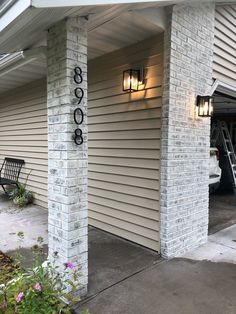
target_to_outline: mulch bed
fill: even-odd
[[[5,254],[1,251],[0,252],[0,284],[2,284],[12,279],[15,269],[16,271],[16,265],[15,267],[13,259]]]

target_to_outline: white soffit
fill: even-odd
[[[88,56],[89,60],[90,60],[103,55],[122,48],[138,42],[150,37],[156,36],[159,33],[164,31],[164,28],[159,27],[145,19],[139,16],[138,19],[132,10],[131,12],[126,12],[106,23],[90,31],[88,35]]]
[[[10,26],[1,31],[0,44],[0,54],[6,53],[10,53],[31,48],[33,46],[38,42],[46,38],[47,29],[56,22],[68,16],[89,16],[88,29],[90,34],[93,31],[97,31],[98,34],[102,34],[102,28],[105,29],[105,24],[109,23],[113,31],[114,32],[107,36],[107,42],[109,46],[109,37],[114,37],[116,42],[116,35],[124,31],[124,26],[128,26],[130,33],[133,29],[133,35],[126,32],[121,34],[126,40],[124,34],[131,37],[130,45],[136,41],[136,34],[141,33],[140,41],[157,33],[163,30],[163,17],[160,21],[160,25],[158,25],[160,14],[156,16],[157,24],[153,23],[154,16],[158,13],[159,2],[145,3],[141,3],[137,4],[125,4],[101,6],[66,7],[55,8],[37,9],[32,7],[27,9],[10,24]],[[155,9],[152,13],[152,19],[148,19],[146,10],[143,14],[141,11],[151,7]],[[129,19],[125,19],[125,15],[131,12],[134,14],[139,14],[139,16],[135,15]],[[119,48],[117,43],[113,50],[117,49],[124,47],[123,43]],[[101,44],[106,42],[106,38],[100,38]],[[117,17],[123,19],[123,23],[118,23]],[[0,26],[2,22],[2,17],[0,17]],[[104,51],[104,53],[112,51],[112,50]],[[103,48],[98,47],[98,49],[103,50]],[[96,52],[94,56],[98,56]]]

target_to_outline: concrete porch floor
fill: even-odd
[[[44,244],[47,244],[48,237],[47,230],[47,211],[37,206],[33,205],[28,206],[23,209],[16,208],[8,199],[8,197],[4,194],[0,194],[0,250],[6,253],[7,252],[16,250],[20,246],[18,235],[17,237],[18,232],[24,232],[24,242],[21,244],[25,249],[30,248],[37,243],[37,238],[41,236],[44,240]]]
[[[208,257],[198,255],[175,259],[168,261],[160,259],[159,255],[154,252],[104,232],[92,227],[89,228],[89,289],[88,296],[75,308],[75,313],[80,313],[81,309],[89,309],[92,314],[160,314],[168,314],[172,313],[183,314],[236,314],[236,300],[235,296],[236,286],[236,267],[235,263],[236,257],[236,234],[236,224],[211,236],[225,250],[233,250],[231,263],[222,263],[225,259],[224,252],[218,256],[217,263],[203,259],[215,260]],[[45,240],[45,250],[47,246],[47,212],[36,206],[31,206],[21,211],[13,208],[6,200],[4,196],[0,196],[0,250],[10,255],[18,246],[16,232],[23,231],[25,235],[26,243],[23,253],[27,259],[30,254],[30,247],[34,245],[38,236],[43,236]],[[203,251],[210,251],[208,246]],[[211,253],[214,258],[214,249]],[[211,237],[208,244],[212,242]]]

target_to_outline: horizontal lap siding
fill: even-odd
[[[216,6],[215,25],[215,39],[214,52],[213,73],[213,77],[231,85],[236,86],[236,5],[226,6]]]
[[[47,150],[47,119],[46,96],[46,80],[40,80],[0,95],[0,163],[3,162],[4,157],[20,158],[25,160],[25,165],[20,176],[20,181],[23,182],[31,169],[32,171],[28,181],[28,189],[34,193],[35,199],[35,203],[44,207],[47,208],[47,167],[48,161]]]
[[[89,62],[89,102],[88,106],[89,142],[89,220],[90,224],[97,227],[155,250],[159,251],[159,197],[160,139],[162,91],[163,67],[163,41],[162,36],[156,37]],[[122,80],[123,70],[136,66],[143,66],[145,70],[145,90],[129,94],[122,91]]]

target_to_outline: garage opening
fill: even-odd
[[[216,89],[214,95],[214,114],[211,123],[211,136],[210,159],[209,188],[210,192],[209,211],[209,234],[212,234],[228,227],[236,223],[236,159],[235,155],[236,149],[236,98],[233,94],[233,92],[223,92]]]

